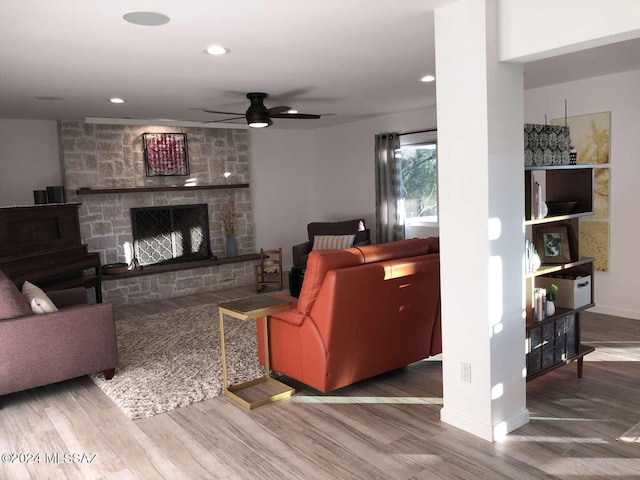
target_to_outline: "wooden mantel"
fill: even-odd
[[[151,193],[156,192],[184,191],[193,190],[207,190],[228,189],[249,188],[249,183],[239,183],[237,184],[200,185],[188,186],[149,186],[139,187],[117,188],[90,188],[84,187],[76,190],[76,194],[80,195],[103,194],[136,193],[143,192],[147,192]]]

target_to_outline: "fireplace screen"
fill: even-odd
[[[209,237],[208,212],[207,204],[188,205],[136,208],[131,209],[134,244],[135,253],[138,264],[142,266],[156,264],[175,263],[210,258]]]

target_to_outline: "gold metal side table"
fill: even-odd
[[[270,367],[267,319],[269,315],[290,309],[291,302],[286,300],[267,295],[255,295],[237,300],[219,303],[219,314],[221,345],[221,353],[223,370],[224,394],[246,408],[251,409],[289,397],[295,393],[295,389],[275,379],[270,376]],[[265,376],[234,385],[230,386],[228,384],[224,330],[224,315],[243,320],[263,319],[263,345],[265,364]],[[265,383],[277,387],[281,392],[253,401],[249,401],[239,396],[236,392],[261,383]]]

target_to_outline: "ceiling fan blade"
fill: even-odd
[[[203,109],[204,112],[208,113],[217,114],[221,114],[238,116],[242,116],[245,114],[234,112],[214,111],[213,110]]]
[[[243,116],[239,116],[228,118],[203,122],[204,123],[222,123],[235,120],[244,119],[246,119],[245,118],[244,114]]]
[[[278,107],[273,107],[268,109],[268,111],[271,116],[279,114],[287,111],[291,108],[287,106],[276,106]]]
[[[271,115],[272,118],[279,118],[300,119],[317,119],[321,118],[321,115],[311,114],[304,114],[300,113],[294,114],[280,113],[282,114]]]

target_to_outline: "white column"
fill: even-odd
[[[525,337],[523,271],[524,234],[523,82],[521,65],[498,63],[497,0],[461,0],[435,11],[440,238],[441,245],[444,405],[440,415],[443,421],[490,441],[498,440],[509,432],[528,422],[525,385]],[[470,367],[470,384],[463,379],[463,363]]]

